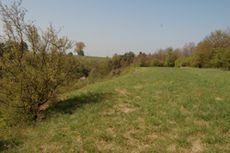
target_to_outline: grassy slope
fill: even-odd
[[[225,72],[220,70],[206,69],[201,69],[153,68],[137,68],[135,72],[108,81],[102,82],[87,86],[80,91],[76,91],[71,94],[73,98],[60,104],[49,112],[47,121],[41,122],[33,128],[22,129],[19,144],[11,149],[4,152],[60,152],[66,153],[75,152],[157,152],[190,152],[194,153],[199,152],[230,152],[230,72]]]
[[[75,58],[79,60],[80,64],[81,63],[89,64],[90,65],[95,63],[107,61],[109,58],[105,57],[101,57],[91,56],[75,56]]]

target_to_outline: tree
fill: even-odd
[[[226,32],[220,30],[216,30],[218,31],[213,32],[207,37],[204,39],[207,40],[209,44],[213,49],[220,48],[225,48],[230,47],[230,35]]]
[[[130,51],[131,52],[128,52],[123,55],[122,56],[121,62],[122,66],[128,66],[132,64],[134,60],[135,56],[135,54],[134,53]]]
[[[173,49],[172,48],[168,48],[166,49],[166,53],[165,66],[167,66],[171,67],[175,66],[175,61],[176,59],[173,53]]]
[[[182,51],[183,56],[187,57],[192,55],[193,52],[195,47],[195,43],[191,42],[187,43],[186,43],[183,48]]]
[[[215,49],[216,54],[214,55],[213,62],[214,66],[218,68],[223,68],[229,70],[230,70],[230,47],[228,48],[221,48]]]
[[[110,61],[110,65],[111,69],[118,69],[122,67],[122,62],[121,64],[122,59],[121,55],[115,54]]]
[[[60,38],[55,30],[52,26],[48,27],[46,31],[42,32],[32,23],[27,23],[25,20],[26,10],[21,7],[21,1],[15,2],[10,6],[4,5],[0,0],[0,12],[2,19],[4,29],[3,38],[3,46],[1,43],[0,70],[1,75],[0,80],[0,113],[4,118],[5,121],[17,121],[15,122],[27,121],[30,119],[36,120],[42,117],[42,113],[47,110],[50,106],[54,105],[61,88],[69,81],[72,76],[72,73],[75,67],[74,60],[65,54],[66,51],[72,47],[72,42],[66,37],[62,37]],[[25,52],[25,48],[28,48],[30,51]],[[25,47],[25,43],[26,41],[27,47]]]
[[[75,50],[79,56],[84,56],[84,51],[83,50],[86,46],[84,42],[77,42],[75,45]]]
[[[194,50],[192,59],[191,63],[192,65],[193,66],[201,68],[202,67],[209,67],[211,66],[210,62],[210,58],[211,59],[213,55],[213,51],[212,48],[207,40],[206,39],[204,40],[199,43],[198,44]]]
[[[193,52],[192,59],[192,65],[198,67],[219,67],[223,61],[219,61],[224,59],[224,57],[219,57],[221,56],[225,56],[229,54],[223,54],[230,46],[230,35],[226,32],[219,30],[214,32],[213,32],[203,40],[197,45]]]

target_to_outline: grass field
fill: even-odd
[[[36,124],[35,126],[21,129],[14,138],[11,138],[15,145],[11,145],[9,149],[4,149],[8,147],[1,146],[1,152],[30,153],[73,153],[78,152],[133,153],[137,153],[141,152],[150,153],[180,152],[195,153],[201,152],[206,153],[230,153],[230,72],[212,69],[172,68],[136,68],[133,72],[110,80],[89,85],[80,90],[74,91],[65,96],[71,99],[59,103],[56,107],[49,110],[47,120]]]

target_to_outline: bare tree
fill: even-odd
[[[7,114],[4,116],[13,118],[19,121],[30,118],[36,119],[40,118],[40,114],[56,102],[56,99],[61,87],[70,79],[75,66],[74,62],[65,52],[72,47],[72,42],[66,37],[58,37],[58,32],[51,26],[46,29],[46,31],[41,31],[32,23],[27,23],[25,20],[26,10],[21,5],[21,1],[14,2],[11,6],[4,5],[0,0],[0,12],[4,28],[4,32],[2,36],[2,40],[0,62],[0,108],[1,114]],[[28,46],[26,47],[31,51],[25,52],[25,42]]]
[[[84,42],[76,42],[75,46],[75,50],[79,56],[84,56],[84,51],[83,50],[86,46]]]
[[[186,57],[191,56],[195,48],[195,43],[191,42],[187,43],[186,43],[183,48],[182,51],[183,55]]]

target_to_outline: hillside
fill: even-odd
[[[59,103],[56,107],[49,110],[47,120],[42,122],[38,122],[36,126],[22,129],[14,139],[15,145],[10,145],[10,148],[5,150],[1,147],[3,152],[68,152],[140,152],[189,152],[193,153],[204,152],[230,152],[230,84],[230,72],[213,69],[173,68],[136,68],[133,72],[111,80],[89,85],[80,90],[70,93],[65,97],[71,97],[70,99]]]

